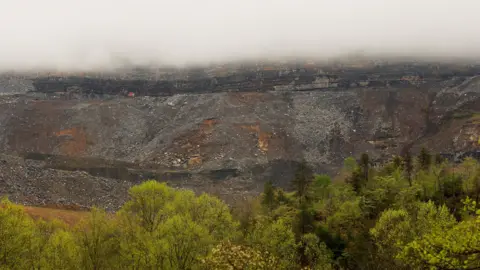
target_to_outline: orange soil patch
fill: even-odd
[[[261,129],[259,123],[256,124],[252,125],[240,125],[239,127],[243,129],[251,132],[255,132],[257,135],[257,141],[259,149],[265,154],[268,150],[269,141],[272,136],[271,133],[261,131]]]
[[[201,165],[203,161],[203,158],[201,149],[205,142],[212,133],[219,120],[212,118],[210,119],[206,119],[199,123],[198,128],[187,132],[178,137],[174,140],[173,144],[169,150],[169,152],[177,154],[183,158],[188,159],[188,167],[195,167]]]
[[[81,211],[71,210],[52,208],[41,207],[25,206],[24,208],[27,213],[35,219],[41,219],[49,221],[56,219],[60,220],[71,226],[77,224],[80,220],[88,215],[88,211]]]
[[[191,167],[195,167],[201,165],[202,163],[202,158],[199,156],[195,156],[191,157],[188,161],[188,165],[191,169]]]
[[[187,134],[179,139],[181,146],[181,148],[185,149],[189,152],[190,152],[198,145],[204,144],[203,143],[207,137],[207,135],[211,134],[213,131],[214,126],[218,123],[218,120],[214,119],[205,119],[207,120],[203,120],[198,129],[191,132],[191,133]]]
[[[218,124],[218,120],[212,118],[210,119],[206,119],[202,121],[199,128],[192,137],[188,138],[186,144],[182,145],[182,148],[188,148],[189,155],[190,157],[188,161],[188,168],[196,167],[200,166],[203,162],[199,146],[203,144],[209,134],[213,132],[214,127]]]
[[[54,133],[55,136],[60,137],[65,137],[69,138],[61,142],[60,146],[60,150],[62,154],[70,156],[74,156],[85,152],[87,148],[87,139],[86,134],[83,128],[74,127],[74,128],[62,130]]]
[[[24,105],[18,104],[16,114],[19,120],[11,122],[11,125],[8,139],[8,143],[12,150],[19,152],[28,152],[51,153],[54,147],[54,140],[52,140],[52,134],[60,128],[58,124],[64,122],[64,110],[71,107],[74,103],[66,101],[36,101]]]
[[[214,119],[205,119],[202,123],[201,127],[204,129],[208,129],[207,130],[211,131],[211,130],[218,122],[218,120]]]
[[[260,132],[258,135],[258,145],[259,149],[263,152],[267,152],[268,151],[269,141],[270,137],[271,139],[271,134],[267,132]]]

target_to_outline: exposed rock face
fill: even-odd
[[[153,80],[112,80],[76,78],[23,78],[22,84],[35,87],[34,93],[0,96],[0,148],[12,161],[1,164],[0,184],[1,192],[14,195],[17,200],[32,203],[68,203],[86,205],[99,204],[115,209],[126,196],[125,190],[131,185],[150,178],[167,181],[176,186],[217,193],[226,197],[261,191],[264,181],[269,180],[287,188],[297,165],[303,158],[319,172],[335,173],[345,157],[368,152],[374,159],[381,160],[410,148],[415,153],[423,145],[442,153],[456,155],[480,150],[480,80],[478,67],[433,68],[429,67],[380,67],[333,73],[324,68],[313,71],[246,71],[224,77],[218,77],[202,74],[192,81],[167,79]],[[131,90],[137,94],[135,98],[126,97]],[[92,200],[90,196],[106,199]],[[71,172],[77,169],[86,173]]]

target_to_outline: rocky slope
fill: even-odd
[[[17,201],[33,204],[74,204],[87,206],[95,204],[114,209],[124,201],[128,187],[145,179],[153,178],[168,182],[175,186],[216,193],[228,199],[261,191],[264,181],[269,180],[286,188],[299,161],[306,160],[318,172],[334,174],[347,156],[358,156],[365,151],[379,161],[406,150],[417,151],[423,146],[452,157],[478,153],[480,149],[480,79],[480,67],[471,65],[397,64],[356,67],[335,66],[307,67],[245,67],[232,69],[179,71],[167,73],[153,72],[139,76],[64,76],[5,76],[0,82],[0,91],[10,94],[0,96],[0,149],[4,153],[0,159],[0,193],[8,194]],[[134,98],[128,96],[132,91]]]

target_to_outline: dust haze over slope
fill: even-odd
[[[479,57],[480,35],[476,28],[480,23],[477,12],[480,8],[478,1],[466,0],[455,1],[443,0],[425,0],[421,1],[405,0],[347,0],[329,1],[307,0],[283,0],[267,1],[245,0],[204,1],[184,0],[175,1],[129,0],[122,1],[104,0],[78,0],[64,1],[54,0],[34,1],[3,0],[0,4],[1,61],[0,69],[29,69],[33,68],[74,69],[89,69],[108,68],[120,64],[119,59],[135,64],[164,64],[183,65],[271,57],[304,57],[323,58],[346,53],[356,50],[363,50],[368,53],[416,56],[469,57]]]

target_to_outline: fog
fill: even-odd
[[[135,64],[184,65],[262,58],[284,58],[307,57],[315,59],[324,59],[359,50],[372,54],[411,56],[418,57],[463,57],[476,58],[480,57],[480,2],[474,0],[263,0],[63,0],[0,0],[0,69],[92,69],[112,67],[126,62]]]

